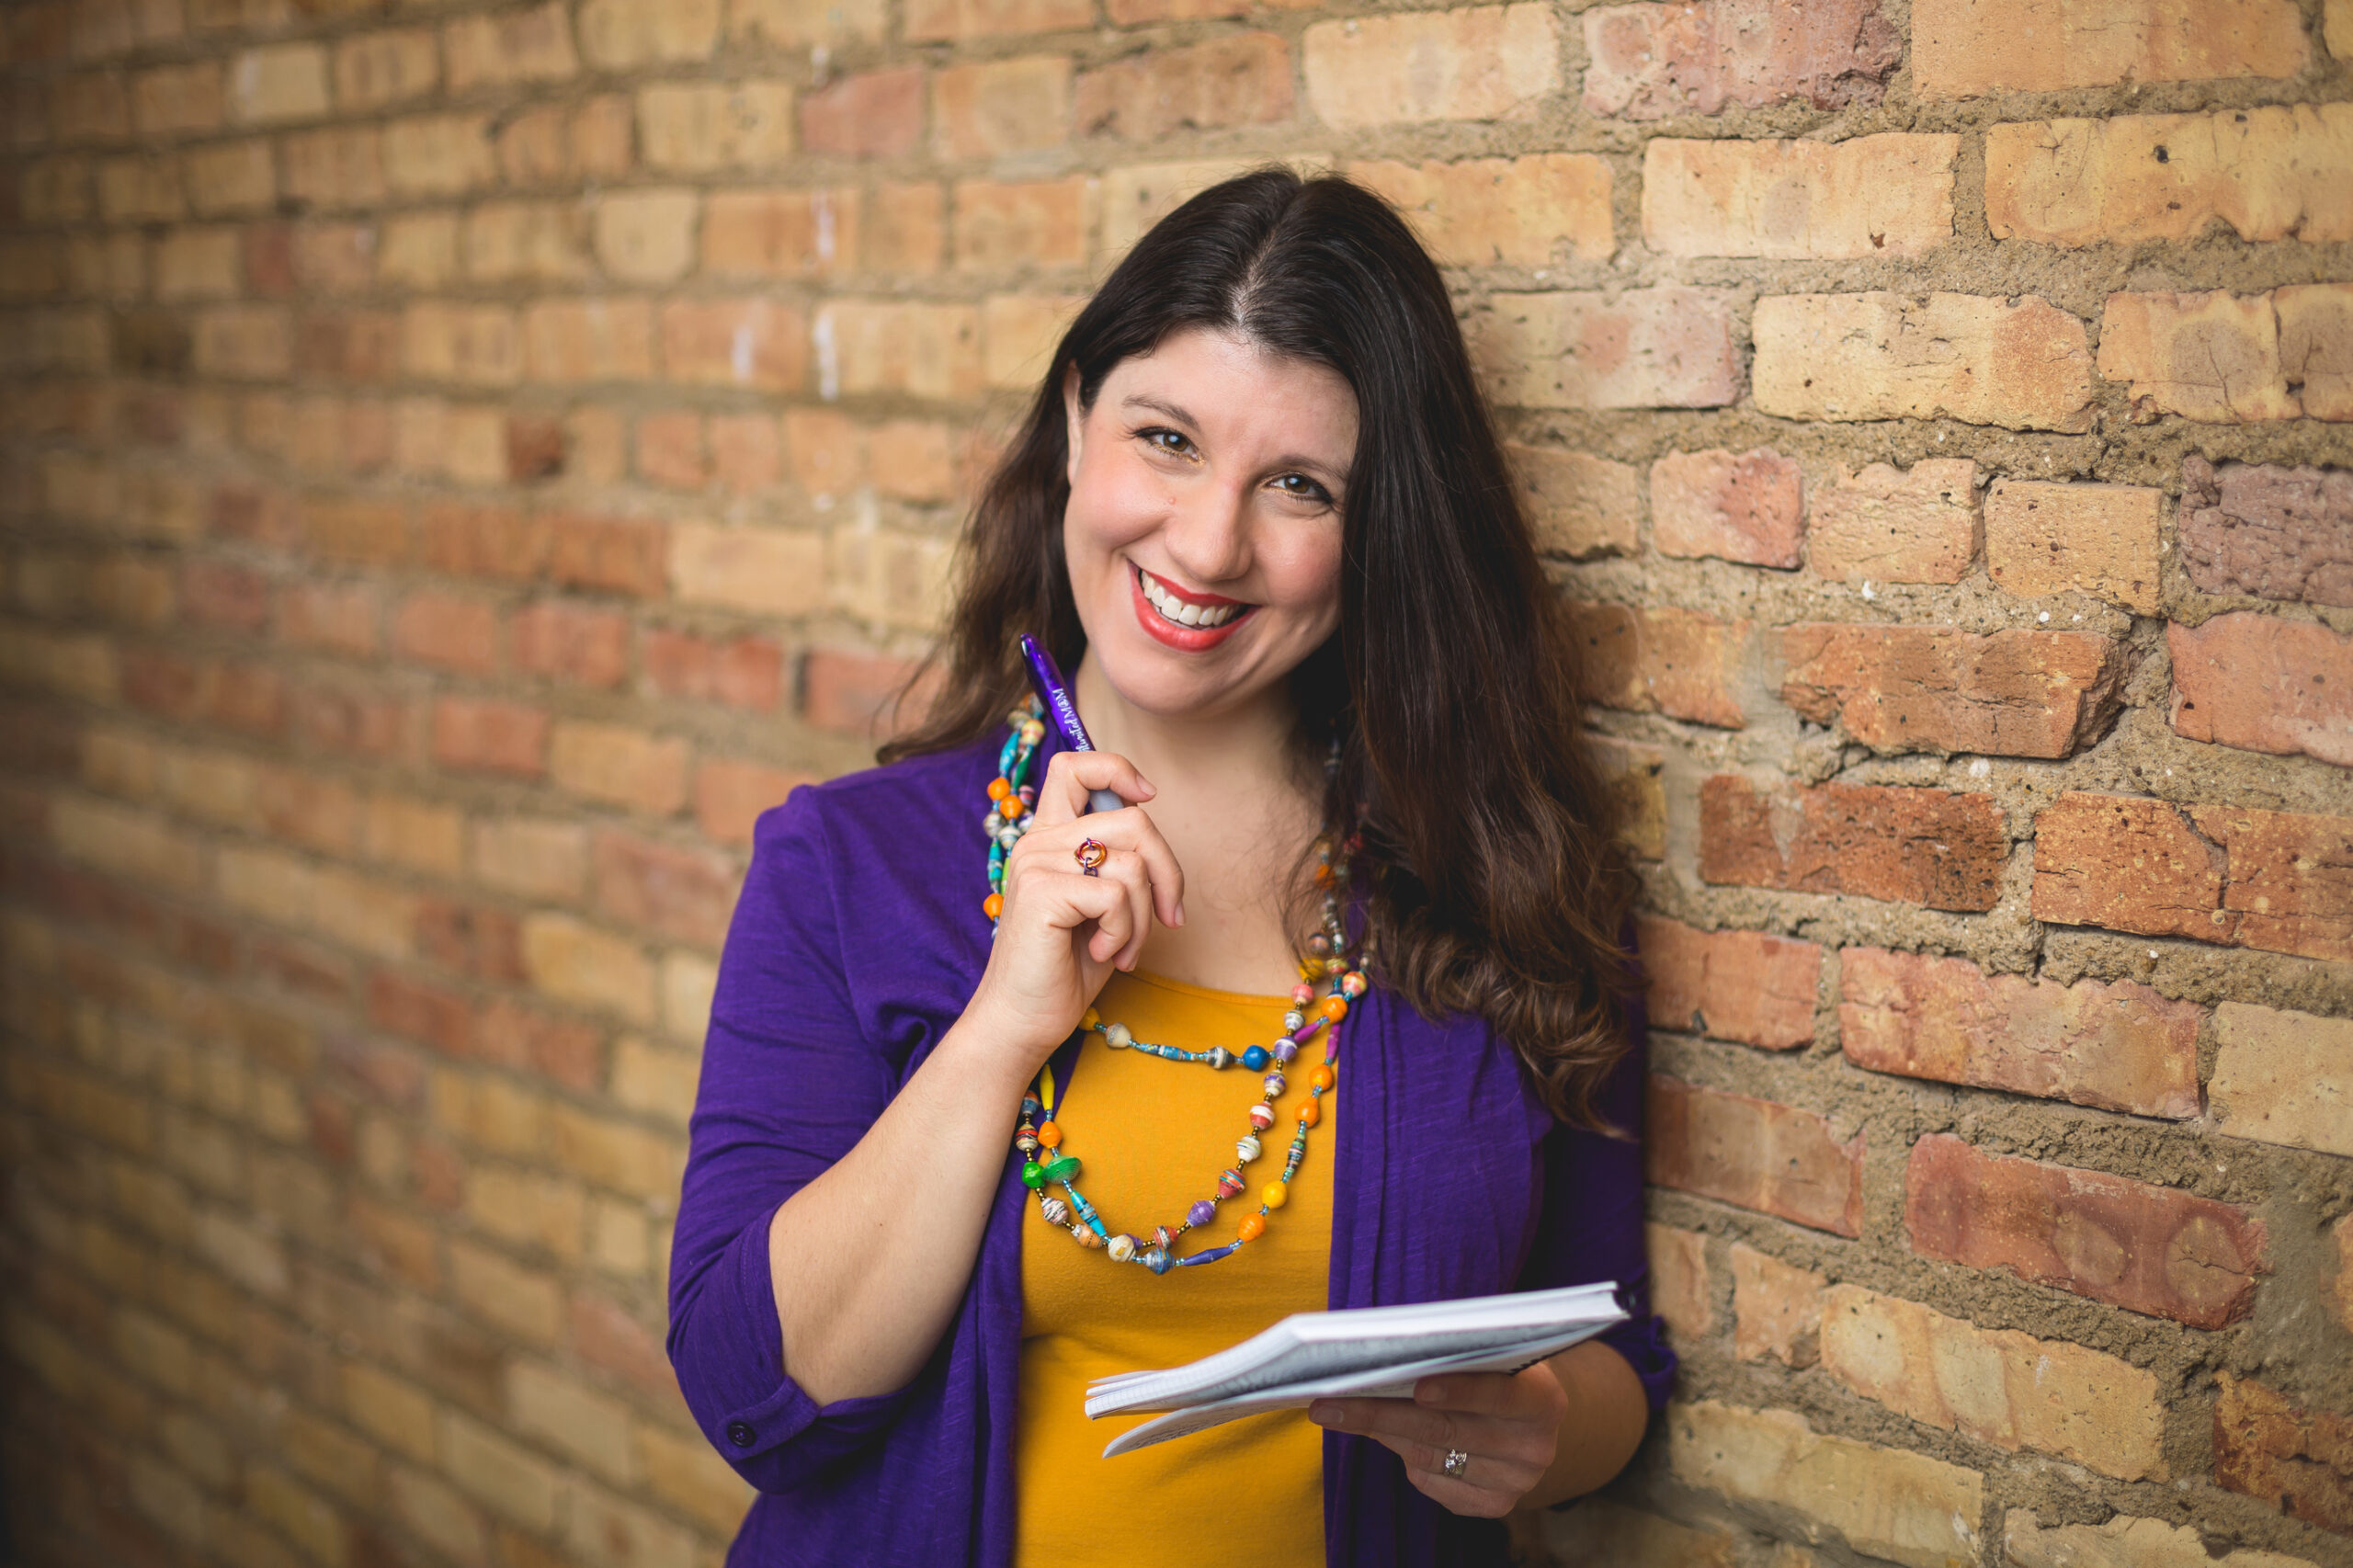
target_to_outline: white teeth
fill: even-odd
[[[1183,600],[1149,574],[1139,570],[1139,577],[1146,598],[1164,619],[1187,627],[1207,629],[1222,626],[1233,619],[1248,607],[1240,605],[1205,606]]]

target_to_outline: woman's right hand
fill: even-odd
[[[1114,969],[1133,968],[1154,917],[1173,927],[1182,924],[1183,873],[1166,842],[1140,805],[1156,792],[1126,759],[1114,753],[1064,751],[1051,758],[1039,791],[1032,824],[1007,857],[999,919],[989,960],[964,1017],[1025,1054],[1024,1071],[1030,1071],[1069,1036]],[[1120,810],[1081,816],[1090,791],[1105,788],[1133,803]],[[1110,852],[1097,877],[1085,874],[1074,853],[1091,836]]]

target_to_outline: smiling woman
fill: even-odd
[[[1203,192],[1145,235],[1074,322],[975,513],[936,704],[875,769],[801,790],[765,819],[720,975],[673,1256],[671,1352],[688,1402],[714,1444],[761,1492],[730,1562],[1086,1564],[1199,1562],[1206,1527],[1221,1562],[1501,1563],[1504,1512],[1590,1491],[1628,1459],[1674,1365],[1647,1307],[1637,1140],[1643,1027],[1625,918],[1633,885],[1578,734],[1574,654],[1520,514],[1438,274],[1393,210],[1350,182],[1267,169]],[[1606,1279],[1621,1283],[1628,1324],[1523,1372],[1425,1380],[1413,1400],[1335,1401],[1107,1460],[1081,1406],[1089,1378],[1196,1358],[1300,1310],[1434,1300]],[[1016,640],[1028,631],[1066,665],[1099,752],[1060,750],[1028,698]]]

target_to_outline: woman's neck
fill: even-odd
[[[1221,795],[1233,802],[1302,791],[1295,740],[1298,719],[1287,687],[1279,681],[1250,700],[1199,715],[1171,716],[1149,712],[1128,702],[1117,690],[1090,650],[1082,659],[1074,682],[1075,699],[1097,746],[1127,757],[1164,795]]]

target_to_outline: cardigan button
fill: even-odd
[[[739,1420],[729,1423],[724,1431],[731,1443],[739,1448],[748,1448],[757,1439],[755,1428],[747,1423]]]

